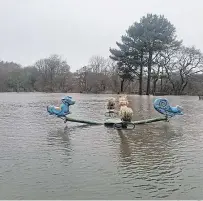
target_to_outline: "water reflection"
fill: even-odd
[[[177,133],[173,127],[173,123],[167,122],[159,122],[145,125],[137,125],[133,131],[117,131],[121,141],[120,146],[121,151],[120,152],[123,159],[127,156],[127,160],[134,157],[129,155],[132,155],[137,158],[136,163],[140,162],[143,163],[146,161],[151,165],[154,161],[159,161],[164,160],[165,157],[169,157],[171,149],[175,147],[180,140],[181,135]],[[154,112],[152,101],[152,96],[130,96],[130,106],[134,111],[134,115],[137,120],[144,119],[154,116],[155,110]]]
[[[130,148],[129,144],[128,139],[126,135],[127,134],[124,134],[122,130],[119,130],[117,131],[120,138],[120,156],[124,161],[128,163],[132,163],[133,159],[131,146]]]
[[[180,184],[173,179],[182,180],[181,173],[182,175],[182,169],[177,167],[178,161],[175,154],[174,149],[178,148],[178,141],[181,140],[181,135],[179,135],[171,129],[169,124],[164,123],[154,130],[152,127],[148,126],[137,127],[137,128],[133,134],[132,131],[118,131],[118,135],[120,139],[119,152],[119,161],[118,168],[126,182],[131,184],[133,179],[136,184],[134,186],[136,193],[138,189],[143,195],[143,191],[150,192],[152,197],[159,197],[159,192],[164,192],[164,194],[165,195],[160,194],[160,198],[165,198],[161,196],[168,196],[171,191],[177,191]],[[165,192],[168,189],[169,193]]]
[[[133,120],[139,120],[152,117],[154,115],[153,100],[151,96],[130,96],[128,97],[129,101],[129,107],[131,107],[133,109],[134,113]]]
[[[64,129],[50,130],[49,133],[47,140],[48,140],[48,145],[55,145],[60,146],[62,145],[66,147],[67,149],[71,144],[71,133],[72,133],[77,130],[79,130],[83,128],[87,128],[91,126],[89,125],[85,125],[85,124],[83,125],[70,126],[66,125],[64,128]]]

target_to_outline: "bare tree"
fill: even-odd
[[[89,65],[91,69],[93,74],[92,73],[91,77],[94,77],[96,81],[96,86],[97,84],[98,91],[105,91],[107,87],[108,79],[107,72],[108,74],[108,69],[110,62],[110,60],[108,60],[101,56],[92,56],[89,61]]]
[[[43,87],[41,87],[45,90],[51,91],[51,92],[55,91],[55,88],[57,88],[56,84],[56,80],[59,81],[60,79],[60,89],[61,87],[64,91],[65,82],[67,78],[67,76],[70,71],[70,67],[65,60],[61,60],[63,59],[58,55],[54,54],[56,55],[51,55],[49,58],[41,59],[35,63],[35,66],[39,71],[41,75],[41,85],[45,86]]]
[[[80,92],[85,92],[83,91],[87,92],[92,89],[89,88],[88,77],[89,73],[91,73],[91,68],[87,66],[85,66],[83,67],[78,70],[77,69],[76,76],[77,81],[79,88]]]
[[[170,54],[165,58],[169,60],[168,65],[165,66],[166,73],[169,80],[172,85],[175,95],[182,94],[185,88],[190,80],[191,76],[198,73],[203,72],[203,56],[201,52],[193,47],[184,47],[184,46],[177,50],[178,51],[174,54]]]
[[[120,79],[118,72],[118,69],[117,62],[109,58],[108,60],[107,58],[107,68],[108,76],[110,80],[110,87],[112,91],[117,92],[120,90],[120,84],[121,86]]]
[[[107,70],[107,61],[104,57],[100,56],[92,56],[89,61],[89,65],[92,69],[92,72],[97,73],[105,73]]]

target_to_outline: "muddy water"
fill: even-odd
[[[62,120],[49,116],[46,111],[46,106],[50,104],[59,104],[64,94],[20,93],[0,93],[0,199],[166,199],[202,199],[203,195],[202,187],[203,183],[203,101],[199,101],[197,97],[167,97],[172,105],[181,104],[184,108],[184,116],[174,118],[169,122],[161,122],[145,125],[138,125],[134,131],[119,131],[101,126],[89,126],[72,123],[64,124]],[[71,94],[77,102],[71,109],[74,117],[103,121],[106,101],[109,95],[95,95]],[[129,96],[130,104],[134,111],[134,119],[137,120],[160,116],[153,108],[152,104],[155,97],[139,96]]]

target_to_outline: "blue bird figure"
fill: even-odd
[[[182,107],[178,105],[174,107],[170,106],[169,101],[167,99],[163,98],[159,98],[154,101],[154,106],[155,110],[164,115],[168,117],[172,117],[176,115],[183,115],[183,109]]]
[[[69,109],[70,106],[75,104],[75,102],[72,98],[71,96],[67,96],[61,99],[62,104],[58,107],[52,105],[48,106],[47,107],[47,112],[51,115],[56,115],[58,117],[66,117],[66,115],[71,114],[70,110]]]

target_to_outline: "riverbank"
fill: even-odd
[[[40,93],[51,94],[49,93],[54,94],[62,94],[60,93],[67,94],[95,94],[118,94],[135,95],[140,96],[138,93],[134,93],[132,92],[133,93],[123,92],[124,93],[116,92],[118,93],[110,91],[109,91],[97,93],[89,92],[77,92],[69,91],[65,92],[59,91],[51,92],[35,91],[26,91],[28,92],[23,91],[15,92],[12,91],[8,92],[0,92],[1,93]],[[195,96],[202,97],[203,95],[197,94],[183,94],[181,95],[169,94],[161,92],[158,92],[154,94],[151,94],[148,96]],[[141,96],[147,96],[144,92]]]

